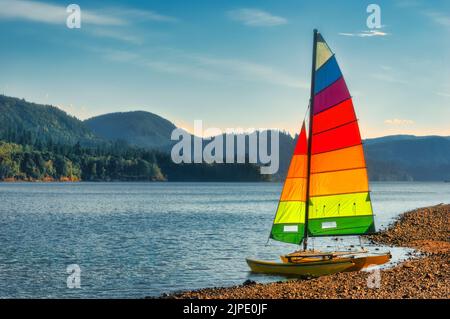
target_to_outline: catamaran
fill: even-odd
[[[270,234],[271,239],[282,242],[303,245],[303,250],[280,256],[282,263],[246,259],[252,272],[294,275],[314,277],[345,271],[357,271],[372,265],[379,265],[388,262],[391,257],[390,252],[380,253],[369,253],[367,249],[324,252],[308,248],[308,237],[363,235],[375,232],[374,218],[370,195],[369,185],[363,147],[358,124],[350,94],[334,54],[319,32],[314,29],[313,54],[309,114],[308,137],[304,121],[294,149],[287,175],[283,187]]]

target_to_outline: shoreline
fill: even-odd
[[[383,244],[391,247],[395,246],[413,248],[419,253],[392,268],[380,270],[380,284],[378,288],[368,288],[368,282],[376,272],[345,272],[307,280],[299,279],[266,283],[256,283],[252,281],[247,281],[240,285],[230,287],[208,288],[164,294],[158,298],[181,299],[306,299],[310,298],[341,299],[372,299],[387,298],[391,299],[414,298],[450,299],[450,237],[450,204],[440,204],[435,206],[420,208],[403,213],[386,229],[376,234],[364,236],[375,244]]]

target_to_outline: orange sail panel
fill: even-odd
[[[365,164],[363,147],[361,143],[360,145],[355,146],[328,152],[317,154],[312,155],[311,160],[311,174],[323,172],[329,172],[334,171],[347,170],[353,168],[365,168],[366,164]]]
[[[356,169],[339,171],[313,174],[311,175],[310,190],[311,197],[315,196],[332,195],[361,192],[368,192],[368,183],[366,169],[362,168],[363,169]]]

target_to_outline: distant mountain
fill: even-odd
[[[19,131],[21,132],[26,131],[36,139],[45,140],[51,140],[55,142],[71,144],[78,142],[86,144],[95,142],[97,139],[91,130],[83,124],[83,122],[56,107],[28,102],[22,99],[0,95],[0,137],[13,136]]]
[[[368,139],[364,140],[364,148],[368,171],[370,180],[379,181],[437,181],[450,180],[450,137],[432,136],[394,135],[384,137]],[[295,141],[291,136],[291,147],[285,145],[284,152],[280,149],[280,170],[279,174],[282,178],[286,174]]]
[[[450,179],[450,137],[432,136],[417,137],[417,136],[400,135],[373,139],[369,139],[365,141],[365,152],[368,164],[369,172],[369,177],[373,180],[415,180],[419,181],[434,180],[446,180]]]
[[[167,150],[172,144],[170,137],[172,132],[176,127],[173,123],[153,113],[142,111],[135,111],[131,112],[110,113],[94,117],[84,121],[87,127],[93,131],[95,135],[108,140],[121,140],[126,142],[131,145],[151,149]]]

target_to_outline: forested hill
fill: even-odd
[[[85,126],[83,122],[54,106],[32,103],[21,99],[0,95],[0,139],[12,140],[24,143],[28,143],[35,139],[44,142],[51,140],[56,143],[73,144],[79,142],[82,144],[95,144],[99,140],[91,130]],[[19,135],[24,141],[18,141]]]
[[[173,144],[170,139],[172,131],[177,128],[173,123],[153,113],[141,111],[111,113],[93,117],[83,122],[98,136],[107,140],[122,140],[126,142],[130,145],[151,149],[166,150]]]
[[[170,142],[170,132],[175,126],[166,120],[148,112],[135,112],[101,116],[95,120],[100,136],[98,136],[83,122],[55,107],[31,103],[24,100],[0,95],[0,181],[155,181],[259,181],[266,180],[267,176],[259,174],[259,166],[247,164],[186,164],[180,165],[173,163],[168,153],[156,151],[156,145],[163,146],[165,138]],[[112,131],[116,128],[119,132],[127,134],[130,130],[136,135],[128,135],[128,141],[123,135],[115,136]],[[145,136],[149,141],[146,148],[141,146]],[[121,122],[118,117],[128,116],[128,121]],[[146,120],[140,124],[139,119]],[[134,138],[140,135],[142,139]]]

